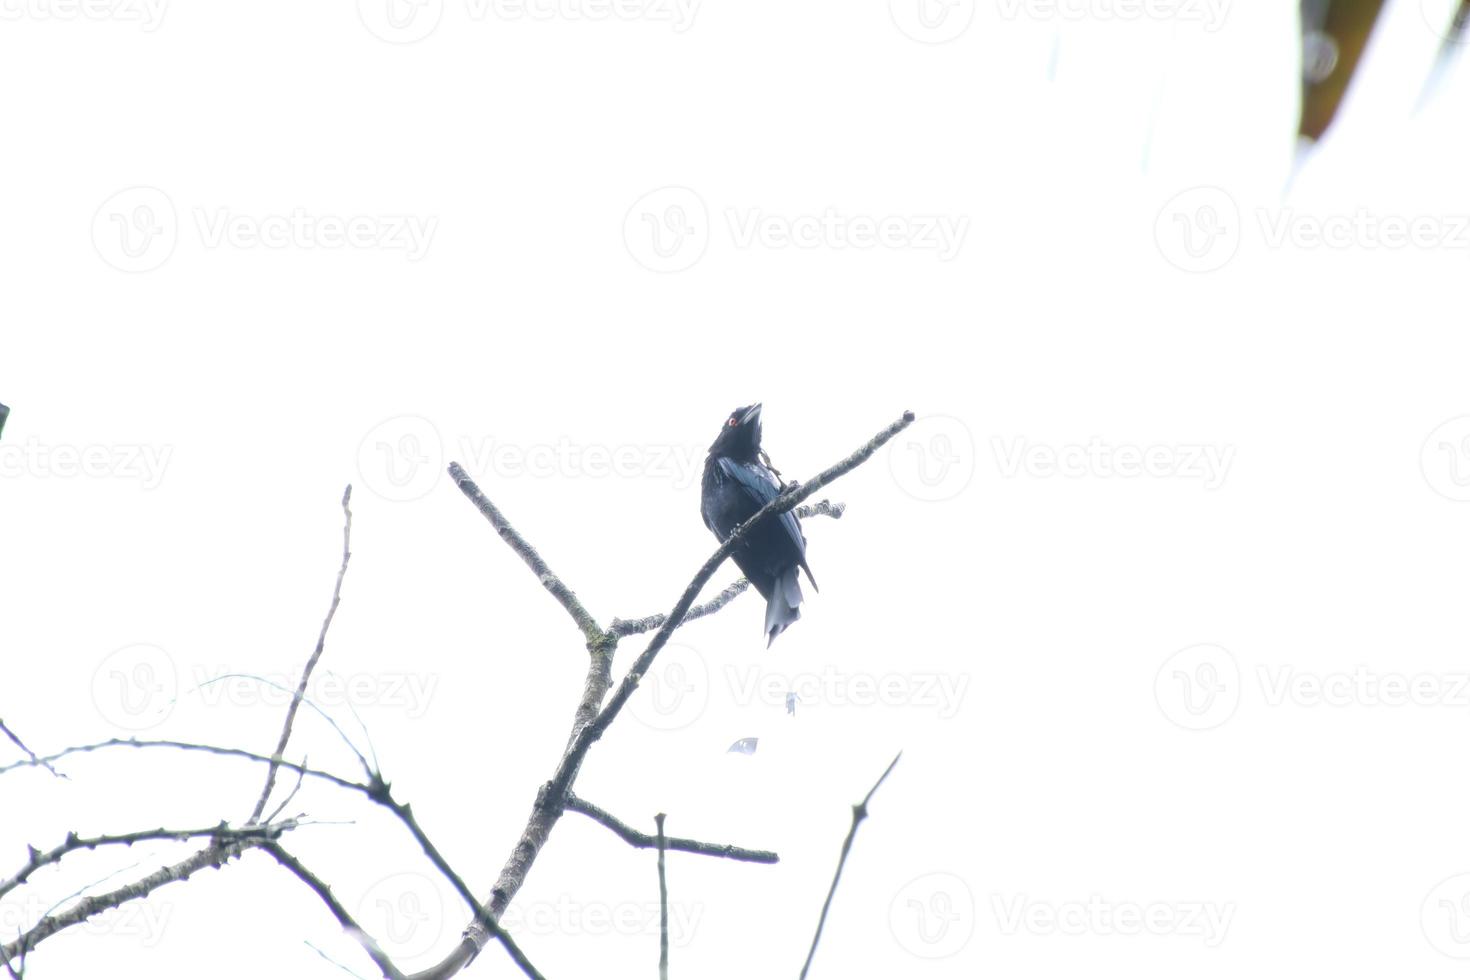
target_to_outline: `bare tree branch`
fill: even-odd
[[[391,961],[378,944],[355,920],[333,894],[329,886],[305,867],[300,861],[275,842],[267,842],[259,845],[260,849],[271,855],[284,867],[288,869],[316,893],[346,932],[358,942],[388,980],[404,980],[404,976]]]
[[[47,937],[84,921],[102,912],[130,901],[143,898],[162,885],[185,880],[194,873],[207,867],[217,868],[251,847],[261,845],[255,838],[241,838],[218,846],[205,848],[179,863],[164,867],[136,881],[104,894],[85,897],[64,912],[46,915],[35,925],[11,942],[0,946],[0,959],[7,963],[19,956],[23,956]]]
[[[181,841],[208,837],[214,840],[272,840],[299,825],[296,820],[288,820],[277,824],[262,824],[236,829],[222,823],[211,827],[175,830],[159,828],[122,834],[82,837],[74,832],[68,833],[61,844],[47,851],[40,851],[33,847],[29,848],[27,864],[8,879],[0,880],[0,897],[26,882],[33,873],[43,867],[60,862],[64,856],[78,850],[92,850],[102,846],[116,845],[129,846],[143,841],[158,840]]]
[[[328,631],[340,603],[342,586],[350,558],[351,513],[350,508],[351,484],[345,488],[341,503],[344,518],[342,563],[337,576],[329,608],[321,628],[315,649],[308,659],[296,691],[288,707],[278,743],[267,772],[264,787],[253,809],[248,822],[253,823],[259,819],[273,790],[278,769],[290,738],[295,717],[313,671],[323,652]]]
[[[324,649],[326,635],[340,601],[341,588],[350,556],[350,484],[341,499],[344,513],[343,559],[334,588],[333,596],[314,651],[308,661],[299,686],[291,701],[275,753],[268,757],[236,749],[165,740],[112,739],[105,742],[69,748],[45,759],[31,755],[28,764],[45,766],[61,756],[115,746],[142,747],[167,747],[250,759],[268,764],[266,782],[247,824],[256,825],[271,794],[278,770],[283,767],[296,771],[302,777],[308,774],[372,796],[372,786],[347,781],[331,774],[286,762],[283,758],[294,720],[311,674]],[[247,848],[262,843],[255,837],[244,837],[224,827],[211,844],[185,860],[104,895],[85,897],[65,913],[47,916],[12,943],[0,948],[8,968],[11,958],[24,955],[39,942],[58,931],[85,920],[106,909],[146,895],[164,883],[187,878],[194,871],[206,866],[218,867]],[[25,763],[0,767],[0,774]]]
[[[875,793],[895,767],[902,753],[900,752],[894,758],[861,802],[853,806],[853,819],[848,833],[842,846],[838,864],[821,912],[807,957],[800,974],[800,980],[805,980],[817,948],[826,919],[846,861],[859,825],[867,816],[867,807]]]
[[[408,829],[429,859],[467,904],[478,922],[503,945],[513,961],[533,980],[545,980],[515,941],[480,904],[471,890],[428,837],[413,814],[411,805],[393,800],[387,784],[380,784],[380,791],[372,798],[393,813]]]
[[[104,895],[86,897],[61,915],[46,914],[35,926],[2,948],[6,968],[13,976],[24,970],[24,955],[40,941],[107,909],[146,895],[159,885],[186,878],[201,866],[217,866],[251,846],[260,847],[314,890],[342,924],[362,945],[388,980],[402,980],[403,974],[333,896],[330,887],[275,842],[283,830],[299,825],[294,820],[276,824],[259,821],[272,793],[280,768],[297,772],[296,786],[272,813],[272,819],[291,801],[307,774],[362,793],[394,813],[414,837],[426,855],[469,905],[479,926],[502,942],[512,959],[531,980],[545,980],[511,938],[501,928],[425,834],[408,804],[394,800],[387,784],[353,746],[353,750],[369,775],[369,783],[358,783],[284,760],[295,718],[312,675],[324,651],[327,635],[341,600],[342,587],[351,556],[350,484],[343,493],[343,555],[327,613],[286,714],[275,751],[270,757],[238,749],[169,740],[114,739],[65,749],[49,757],[37,757],[7,728],[4,733],[26,752],[28,758],[0,768],[0,774],[15,768],[40,765],[54,772],[50,760],[109,747],[170,748],[243,758],[268,765],[265,783],[245,828],[237,830],[224,825],[197,830],[168,831],[163,829],[91,838],[68,834],[63,844],[45,853],[30,848],[26,866],[11,879],[0,881],[0,895],[24,883],[38,868],[56,862],[71,851],[109,844],[124,845],[151,839],[185,840],[208,835],[212,842],[189,858]],[[606,651],[603,675],[610,669],[612,644],[592,622],[598,638],[597,647]],[[607,687],[605,681],[587,711],[590,718]],[[542,582],[557,593],[542,563]],[[10,964],[19,955],[20,972]]]
[[[798,506],[823,487],[866,462],[882,446],[914,421],[914,413],[907,412],[841,461],[804,483],[793,483],[739,527],[701,567],[607,703],[590,716],[588,709],[606,695],[611,657],[618,638],[611,632],[603,634],[565,585],[545,568],[545,564],[455,463],[449,470],[466,494],[568,610],[586,635],[592,661],[572,736],[552,778],[539,791],[526,826],[493,889],[487,908],[491,917],[498,920],[521,885],[565,806],[565,801],[587,752],[622,710],[662,648],[689,611],[697,595],[722,564],[759,523]],[[473,960],[485,943],[488,933],[476,924],[471,924],[458,947],[436,967],[413,976],[410,980],[447,980]],[[606,666],[599,660],[600,654],[607,656]]]
[[[570,792],[586,754],[622,710],[673,631],[688,620],[716,613],[748,586],[743,580],[731,585],[709,602],[694,608],[696,595],[757,524],[798,506],[822,487],[865,462],[881,446],[914,420],[909,412],[860,448],[804,485],[793,483],[731,534],[701,568],[669,614],[630,622],[618,621],[605,632],[565,584],[455,463],[449,468],[458,485],[569,614],[585,637],[590,662],[566,747],[551,779],[540,788],[525,828],[484,906],[423,831],[409,804],[395,800],[380,773],[357,753],[369,776],[363,784],[284,759],[296,718],[338,607],[351,552],[350,485],[343,494],[343,558],[319,636],[288,707],[275,751],[269,756],[238,749],[172,740],[111,739],[38,757],[0,721],[0,728],[28,757],[0,767],[0,773],[35,765],[57,772],[49,763],[65,756],[113,747],[170,748],[246,759],[268,765],[267,777],[246,826],[171,830],[161,829],[83,839],[73,832],[52,851],[29,850],[27,865],[12,878],[0,882],[0,896],[24,883],[38,868],[55,863],[70,851],[149,840],[209,838],[211,843],[186,859],[103,894],[88,895],[62,911],[48,910],[33,926],[0,949],[8,973],[23,973],[26,954],[45,938],[206,867],[218,867],[252,848],[263,849],[310,887],[367,952],[387,980],[425,980],[452,977],[479,953],[489,936],[497,937],[521,971],[534,980],[545,980],[498,923],[565,809],[574,809],[606,825],[632,846],[658,848],[661,915],[661,975],[667,977],[667,903],[666,852],[672,849],[769,864],[778,860],[774,853],[665,836],[663,814],[656,816],[657,836],[644,835]],[[296,819],[274,822],[308,775],[362,793],[394,813],[473,911],[473,920],[455,951],[435,968],[407,979],[332,895],[330,887],[277,842],[281,832],[302,825]],[[614,691],[611,677],[612,659],[621,636],[657,631]],[[262,823],[281,768],[297,773],[296,786]],[[841,517],[843,507],[825,501],[799,509],[798,514]],[[11,964],[19,956],[20,972]]]
[[[484,494],[458,463],[454,462],[449,465],[449,473],[465,496],[471,500],[501,537],[531,569],[541,583],[565,609],[582,632],[589,646],[600,641],[603,631],[572,590],[553,572],[535,549],[523,538]]]
[[[757,863],[773,864],[779,862],[778,854],[771,851],[750,849],[732,845],[715,844],[685,838],[664,838],[663,845],[666,849]],[[629,845],[638,848],[648,848],[658,846],[658,840],[653,836],[638,831],[601,808],[570,793],[565,804],[567,810],[583,814],[610,829]]]
[[[668,954],[668,895],[665,868],[666,841],[664,831],[666,815],[658,812],[655,816],[657,831],[657,843],[658,855],[657,864],[660,900],[660,949],[659,972],[660,980],[668,980],[669,971]]]

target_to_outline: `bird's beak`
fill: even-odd
[[[742,416],[739,424],[744,425],[759,421],[762,407],[761,403],[756,403],[747,410]]]

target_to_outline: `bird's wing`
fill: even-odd
[[[757,463],[744,463],[735,461],[727,457],[720,457],[717,462],[723,474],[744,492],[759,509],[780,495],[780,487],[769,470]],[[805,556],[805,539],[795,514],[789,510],[774,518],[790,540],[799,564],[815,587],[816,583],[807,564]]]

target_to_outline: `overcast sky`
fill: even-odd
[[[753,595],[679,632],[617,725],[588,755],[576,792],[641,828],[779,851],[775,867],[675,854],[669,860],[673,978],[792,976],[799,970],[855,802],[902,749],[860,832],[811,975],[815,978],[1459,974],[1470,951],[1469,789],[1463,776],[1470,530],[1470,341],[1463,304],[1470,267],[1470,74],[1461,63],[1425,96],[1449,0],[1391,0],[1337,129],[1298,162],[1296,5],[1229,2],[733,3],[663,0],[205,5],[142,0],[0,0],[4,131],[2,401],[13,409],[0,442],[0,716],[38,752],[128,734],[272,750],[285,705],[272,683],[293,686],[316,639],[341,556],[342,487],[353,484],[353,560],[311,697],[366,749],[478,895],[486,895],[564,745],[586,662],[580,634],[443,472],[459,460],[602,622],[666,611],[717,543],[697,516],[702,456],[732,407],[763,401],[767,450],[788,479],[817,474],[909,409],[921,420],[824,494],[848,513],[805,522],[819,592],[769,652]],[[266,857],[253,853],[41,945],[27,977],[332,977],[374,968],[313,895]],[[115,750],[0,776],[0,879],[64,836],[243,821],[260,788],[259,767],[215,757]],[[567,813],[505,921],[547,977],[655,977],[658,895],[653,856]],[[399,825],[355,795],[308,781],[290,807],[320,821],[287,841],[406,968],[423,969],[451,949],[468,914]],[[0,941],[104,875],[116,885],[190,852],[154,844],[75,856],[0,899]],[[336,731],[304,710],[289,754],[350,777],[355,763]],[[520,975],[493,947],[465,975]],[[644,642],[619,649],[619,677]]]

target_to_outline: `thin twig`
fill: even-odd
[[[728,586],[706,603],[694,606],[687,612],[680,625],[714,614],[724,608],[728,603],[748,589],[749,581],[742,577]],[[667,618],[665,614],[660,613],[634,620],[614,619],[609,628],[610,632],[620,638],[652,631],[661,627]]]
[[[275,809],[262,821],[266,824],[273,823],[280,814],[286,808],[299,792],[304,781],[305,773],[298,770],[296,782],[293,788]],[[303,767],[309,761],[308,757],[303,756]]]
[[[800,980],[805,980],[820,939],[825,922],[847,858],[859,825],[867,816],[867,807],[876,792],[897,764],[902,753],[900,751],[894,758],[861,802],[853,806],[853,819],[848,833],[843,843],[837,867],[817,924],[810,949],[800,974]]]
[[[665,860],[666,844],[664,832],[665,814],[660,812],[656,816],[658,858],[657,864],[660,900],[660,949],[659,972],[660,980],[668,980],[669,969],[668,958],[668,894],[665,869]]]
[[[336,967],[343,972],[359,980],[366,980],[360,974],[333,958],[320,948],[308,941],[303,941],[305,945],[319,956],[322,960]]]
[[[168,748],[241,758],[263,763],[272,764],[330,782],[341,787],[371,795],[372,786],[343,778],[330,773],[241,749],[172,740],[142,740],[135,738],[112,738],[101,742],[69,747],[35,760],[21,760],[0,767],[0,774],[14,769],[46,764],[71,755],[115,747],[142,748]]]
[[[25,753],[33,763],[41,765],[58,778],[68,778],[43,760],[38,759],[35,753],[0,719],[0,730],[5,736]]]
[[[260,849],[268,853],[315,892],[346,932],[356,940],[377,966],[387,980],[403,980],[404,976],[391,961],[378,944],[355,920],[333,894],[329,886],[304,866],[300,861],[275,842],[267,842],[259,845]]]
[[[316,647],[306,663],[300,681],[288,708],[277,746],[270,762],[263,789],[252,811],[248,823],[254,823],[259,819],[274,787],[276,776],[292,732],[292,728],[299,705],[304,697],[310,677],[324,650],[327,634],[341,600],[341,591],[350,558],[350,540],[352,516],[350,509],[351,484],[345,488],[341,503],[344,517],[342,562],[336,580],[329,608],[322,625]]]
[[[773,864],[779,862],[778,854],[771,851],[750,849],[731,845],[714,844],[690,839],[664,838],[665,849],[757,863]],[[654,836],[638,831],[601,808],[570,793],[565,804],[566,809],[589,817],[611,830],[627,843],[636,848],[648,848],[658,846],[658,841]]]
[[[376,771],[334,718],[311,698],[301,696],[300,703],[311,709],[331,727],[358,760],[365,774],[370,777]],[[296,693],[293,689],[262,676],[243,672],[233,672],[214,676],[200,683],[190,693],[225,680],[236,679],[248,679],[293,697]],[[348,697],[345,702],[350,706],[352,701]]]

